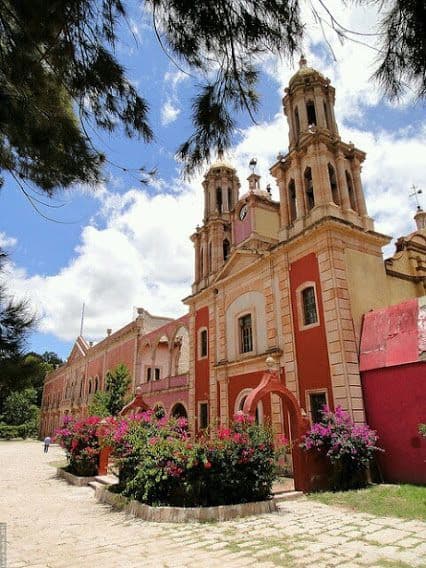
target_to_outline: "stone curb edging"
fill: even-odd
[[[77,476],[68,472],[63,468],[57,468],[57,477],[62,478],[68,483],[72,485],[79,486],[87,486],[88,484],[96,479],[96,477],[87,477]]]
[[[212,507],[187,508],[181,507],[152,507],[134,500],[130,500],[121,495],[110,492],[107,486],[98,485],[95,489],[95,497],[100,502],[111,506],[116,509],[121,510],[139,518],[153,522],[168,522],[172,523],[193,522],[225,521],[240,517],[269,513],[277,511],[275,500],[248,503],[233,505],[227,505]]]

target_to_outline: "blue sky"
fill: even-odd
[[[16,185],[9,178],[0,193],[0,243],[11,253],[6,278],[15,297],[26,297],[38,314],[39,328],[30,338],[29,348],[41,352],[51,349],[66,358],[79,331],[82,302],[86,303],[85,336],[96,341],[104,337],[107,328],[116,329],[132,319],[135,306],[142,306],[156,314],[179,316],[186,310],[179,300],[189,294],[193,271],[192,245],[188,238],[202,218],[201,175],[188,182],[183,181],[174,154],[178,146],[191,133],[190,106],[195,83],[174,66],[159,46],[143,14],[135,7],[130,14],[129,25],[122,28],[117,55],[128,70],[128,75],[150,104],[150,120],[157,139],[150,145],[127,139],[119,133],[94,132],[94,143],[106,152],[109,160],[127,168],[158,168],[158,177],[154,184],[148,187],[140,185],[136,172],[126,173],[111,165],[107,169],[107,182],[94,193],[84,188],[75,188],[60,195],[50,203],[58,208],[40,207],[43,213],[62,223],[49,222],[36,213]],[[342,139],[367,152],[363,178],[369,212],[376,222],[376,230],[395,237],[413,230],[414,201],[407,196],[412,185],[422,186],[425,175],[425,153],[426,125],[424,104],[414,103],[408,93],[397,105],[386,102],[370,79],[375,54],[373,50],[347,41],[342,45],[331,32],[327,32],[336,60],[326,47],[321,29],[314,23],[307,3],[303,8],[307,28],[306,55],[309,63],[330,78],[336,89],[336,114]],[[263,185],[270,182],[277,197],[274,181],[269,177],[268,170],[278,152],[288,150],[288,129],[281,107],[283,89],[298,66],[270,57],[261,64],[264,70],[259,88],[262,104],[255,126],[244,116],[240,116],[234,145],[228,157],[236,165],[244,191],[250,158],[256,155]],[[342,9],[342,2],[335,0],[326,4],[347,28],[370,31],[377,19],[372,6],[367,9]],[[391,247],[384,252],[391,255]]]

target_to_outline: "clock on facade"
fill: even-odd
[[[247,204],[244,204],[241,208],[239,212],[239,217],[241,221],[246,217],[248,209]]]

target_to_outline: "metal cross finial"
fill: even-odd
[[[413,184],[411,188],[411,193],[409,193],[409,197],[414,197],[416,201],[417,206],[417,210],[421,212],[422,208],[419,202],[419,195],[422,194],[422,189],[417,188],[414,184]]]
[[[257,160],[256,158],[252,158],[249,163],[249,166],[253,174],[255,171],[255,169],[257,164]]]

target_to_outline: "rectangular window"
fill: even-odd
[[[151,380],[151,372],[152,370],[149,366],[146,370],[146,378],[147,382],[150,382]]]
[[[306,287],[302,292],[302,298],[304,325],[309,325],[317,323],[318,321],[314,286]]]
[[[326,403],[326,392],[318,392],[309,394],[310,402],[311,418],[313,423],[317,423],[321,421],[322,415],[321,411]]]
[[[208,427],[209,423],[208,407],[208,403],[200,403],[199,408],[199,428],[201,429],[205,429]]]
[[[202,330],[200,334],[200,357],[206,357],[208,353],[208,339],[207,330]]]
[[[155,379],[156,381],[160,380],[160,368],[155,368]]]
[[[240,334],[240,353],[247,353],[253,351],[253,341],[252,326],[252,322],[251,313],[239,318]]]

